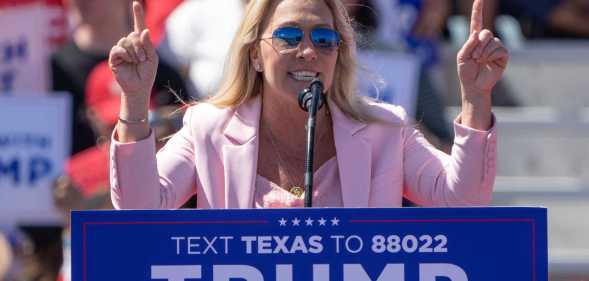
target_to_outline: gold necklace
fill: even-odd
[[[277,145],[276,145],[274,136],[269,127],[266,129],[272,146],[274,151],[277,156],[278,160],[285,168],[285,174],[287,177],[287,179],[292,186],[286,190],[297,197],[302,198],[305,191],[304,187],[297,186],[290,175],[289,170],[290,168],[288,164],[283,160],[280,152]],[[329,130],[329,125],[328,129],[324,130],[317,140],[316,144],[320,142]]]

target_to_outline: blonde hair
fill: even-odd
[[[248,5],[241,25],[232,43],[223,78],[217,94],[209,99],[208,102],[219,107],[233,107],[241,104],[261,93],[263,82],[262,74],[256,71],[250,59],[250,51],[261,38],[264,26],[269,19],[271,10],[276,0],[252,0]],[[372,115],[364,98],[358,96],[356,92],[356,43],[355,34],[350,19],[343,3],[339,0],[311,0],[315,1],[324,1],[332,12],[336,31],[340,33],[342,43],[338,50],[339,54],[337,59],[334,76],[334,81],[328,92],[328,96],[340,109],[347,116],[360,122],[378,121],[378,118]]]

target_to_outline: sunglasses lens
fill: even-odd
[[[316,28],[311,33],[311,38],[314,45],[319,48],[330,50],[337,48],[339,45],[340,39],[339,35],[335,30],[324,28]]]
[[[274,43],[279,47],[286,49],[296,48],[303,38],[303,32],[299,28],[291,27],[285,27],[274,30],[273,35]]]
[[[298,47],[304,37],[304,33],[299,27],[282,27],[275,30],[272,37],[272,44],[280,51],[292,50]],[[338,48],[340,43],[340,36],[335,30],[327,28],[317,28],[312,30],[310,35],[312,43],[315,47],[324,51],[331,51]]]

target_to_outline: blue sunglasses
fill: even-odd
[[[297,27],[282,27],[273,31],[272,38],[263,38],[266,39],[272,39],[273,46],[278,49],[281,53],[296,49],[304,38],[304,31]],[[336,50],[339,46],[341,42],[339,33],[333,29],[325,28],[316,28],[311,30],[310,37],[313,46],[320,50],[329,52]]]

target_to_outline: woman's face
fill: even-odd
[[[337,48],[329,50],[316,47],[311,42],[310,33],[317,28],[335,29],[333,17],[329,7],[322,1],[296,0],[283,0],[278,2],[264,30],[262,38],[271,38],[274,31],[279,28],[288,27],[298,27],[304,32],[303,40],[296,47],[284,51],[275,39],[264,39],[259,41],[258,49],[254,50],[252,56],[254,64],[259,64],[263,68],[264,89],[265,93],[285,97],[296,101],[299,92],[308,87],[312,78],[319,77],[324,84],[325,89],[329,89],[332,85],[335,67],[338,55]]]

